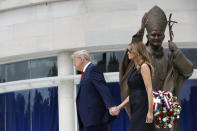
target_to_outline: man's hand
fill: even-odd
[[[174,42],[170,41],[168,41],[168,44],[170,51],[175,52],[178,48]]]
[[[115,116],[117,116],[119,114],[120,110],[117,106],[113,106],[115,107],[110,107],[109,110],[110,115]]]

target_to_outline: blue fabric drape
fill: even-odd
[[[56,87],[52,88],[46,88],[29,90],[13,92],[4,94],[0,94],[0,131],[58,131],[59,129],[58,116],[58,89],[59,88]],[[5,120],[6,122],[6,129],[5,126]]]
[[[5,131],[5,94],[0,94],[0,131]]]
[[[196,120],[197,116],[197,94],[197,80],[193,80],[195,79],[191,80],[187,80],[182,87],[181,91],[180,92],[179,99],[181,102],[182,109],[180,117],[180,130],[183,131],[197,131],[197,126],[196,128],[197,122]]]
[[[30,131],[30,122],[29,101],[29,91],[20,91],[16,92],[8,93],[6,95],[6,131]]]
[[[197,123],[196,119],[197,117],[197,83],[196,85],[191,87],[191,101],[192,105],[191,103],[192,109],[192,125],[193,131],[197,131],[197,125],[196,127]]]
[[[57,88],[49,88],[46,90],[44,89],[34,90],[32,97],[32,106],[31,104],[32,110],[32,131],[56,131],[60,130],[57,128],[59,127],[58,124],[58,101]]]

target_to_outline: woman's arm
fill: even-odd
[[[148,113],[150,113],[149,116],[151,113],[151,117],[152,117],[153,111],[153,95],[152,84],[150,70],[149,66],[146,64],[142,64],[141,69],[141,73],[143,78],[147,93],[148,99],[148,105],[149,105],[148,109]],[[148,123],[152,121],[151,120],[152,118],[150,119],[147,121]]]
[[[118,107],[119,111],[120,110],[126,106],[129,102],[129,96],[127,96],[127,97]]]

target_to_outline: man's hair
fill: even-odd
[[[81,58],[83,60],[87,61],[87,62],[91,61],[91,59],[89,55],[88,51],[84,50],[82,50],[74,52],[72,56],[74,57]]]

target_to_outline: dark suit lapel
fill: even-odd
[[[90,63],[86,69],[80,81],[77,92],[77,97],[78,97],[81,87],[81,83],[83,83],[85,79],[87,74],[88,74],[89,68],[94,64]]]

